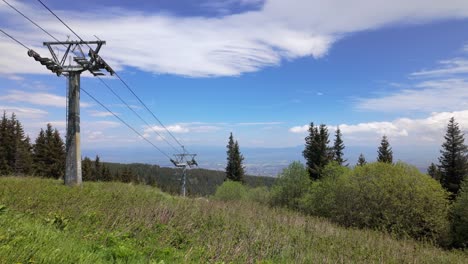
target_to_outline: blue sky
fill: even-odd
[[[68,4],[63,1],[44,1],[85,39],[94,39],[94,35],[108,42],[100,52],[176,137],[191,151],[197,152],[203,166],[222,168],[226,143],[230,131],[238,139],[249,169],[253,172],[262,173],[255,167],[286,163],[300,158],[308,122],[328,124],[331,134],[339,124],[344,136],[347,158],[353,164],[361,151],[370,161],[375,159],[377,147],[382,136],[387,135],[394,150],[395,158],[423,167],[436,160],[447,121],[454,115],[465,132],[468,126],[468,2],[455,0],[443,1],[382,1],[356,0],[351,4],[347,1],[266,0],[176,1],[76,1]],[[26,55],[25,49],[0,35],[0,109],[16,113],[33,139],[48,121],[65,134],[65,79],[56,77]],[[146,162],[168,164],[164,157],[84,94],[81,111],[83,153],[87,155],[101,154],[103,160],[126,162]],[[84,73],[81,85],[169,154],[172,149],[127,109],[96,79]],[[2,3],[0,7],[0,26],[45,57],[50,55],[41,45],[51,39]],[[10,1],[14,5],[59,38],[65,39],[72,34],[35,1]],[[172,140],[116,78],[105,78],[106,82],[167,139]]]

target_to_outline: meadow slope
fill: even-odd
[[[153,187],[119,183],[85,183],[82,188],[70,188],[63,186],[61,181],[35,178],[1,177],[0,182],[0,263],[196,263],[381,263],[468,263],[468,253],[460,251],[446,251],[430,245],[410,240],[397,240],[386,234],[369,230],[348,229],[334,225],[326,220],[304,215],[284,209],[272,208],[252,202],[224,202],[208,200],[203,198],[193,199],[170,196]]]

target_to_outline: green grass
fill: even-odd
[[[468,263],[468,253],[460,251],[446,251],[430,245],[410,240],[397,240],[386,234],[369,230],[346,229],[332,224],[325,220],[285,210],[248,202],[225,202],[200,199],[186,199],[167,195],[152,187],[118,183],[85,183],[82,189],[64,187],[60,181],[31,178],[2,177],[0,181],[0,263],[293,263]]]

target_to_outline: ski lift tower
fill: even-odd
[[[104,69],[112,75],[115,73],[112,69],[98,54],[105,41],[84,41],[80,39],[79,41],[45,42],[43,43],[50,51],[52,58],[43,58],[38,53],[33,50],[28,50],[28,55],[43,65],[58,76],[63,75],[68,78],[67,93],[67,123],[66,146],[66,164],[64,181],[66,185],[72,186],[76,185],[78,186],[82,184],[81,156],[80,141],[80,76],[82,72],[88,71],[94,76],[100,76],[105,74],[99,70]],[[58,46],[66,48],[60,59],[59,54],[53,49]],[[89,49],[88,53],[83,52],[82,45],[86,45]],[[71,56],[67,65],[67,57],[73,53],[73,65]],[[95,45],[94,49],[89,45]]]
[[[198,167],[198,163],[194,160],[197,154],[188,154],[183,146],[183,153],[181,154],[174,154],[174,159],[170,159],[170,160],[174,165],[175,166],[179,168],[182,168],[182,187],[181,191],[183,196],[185,197],[186,195],[186,181],[187,173],[186,175],[187,168],[191,168],[195,166]]]

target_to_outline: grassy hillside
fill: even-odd
[[[338,227],[324,220],[281,209],[274,209],[250,202],[222,202],[203,199],[187,199],[170,196],[152,187],[118,183],[87,183],[81,188],[67,188],[60,181],[32,178],[0,177],[0,263],[104,263],[108,262],[127,263],[307,263],[343,263],[467,263],[468,253],[457,251],[444,251],[438,248],[409,240],[396,240],[385,234],[373,231],[349,229]]]

